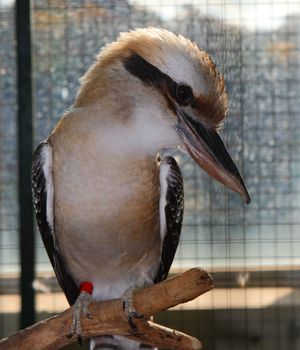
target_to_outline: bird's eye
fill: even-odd
[[[193,97],[193,93],[191,88],[189,86],[185,85],[178,85],[176,88],[176,100],[179,104],[184,105],[188,105],[191,101]]]

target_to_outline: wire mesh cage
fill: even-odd
[[[18,163],[17,154],[16,127],[16,77],[15,73],[16,69],[14,14],[11,8],[0,7],[0,54],[1,58],[0,71],[0,177],[0,274],[0,289],[1,299],[0,303],[1,313],[0,317],[1,329],[1,336],[11,333],[18,328],[18,314],[20,311],[20,306],[19,299],[17,294],[19,274],[18,233],[18,222],[16,219],[18,215],[17,184],[18,180],[17,167]],[[14,305],[12,310],[9,305]]]
[[[209,178],[186,154],[175,153],[184,174],[185,198],[185,214],[181,240],[172,269],[174,273],[196,266],[204,267],[214,275],[215,290],[197,300],[160,315],[157,320],[201,338],[205,349],[283,349],[295,350],[300,348],[299,282],[300,244],[300,166],[299,147],[300,117],[300,6],[298,1],[206,1],[80,0],[33,0],[31,5],[32,58],[33,56],[34,145],[46,137],[64,112],[73,102],[79,86],[78,80],[94,60],[101,47],[117,38],[120,32],[140,27],[154,26],[161,27],[186,36],[208,51],[224,75],[229,98],[229,112],[221,133],[233,157],[244,176],[252,199],[251,206],[244,206],[237,196]],[[0,278],[0,335],[5,336],[17,329],[20,309],[18,286],[20,267],[19,262],[17,173],[18,157],[16,149],[16,102],[14,2],[1,0],[0,5],[0,170]],[[36,294],[36,310],[37,320],[61,311],[68,306],[58,286],[41,241],[37,234],[36,255],[36,278],[33,284]]]

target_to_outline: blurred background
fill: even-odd
[[[68,306],[57,283],[37,230],[33,226],[28,170],[30,165],[32,148],[47,136],[64,111],[72,105],[79,84],[78,79],[94,60],[101,47],[115,39],[120,32],[138,27],[155,26],[162,27],[187,36],[209,52],[224,75],[230,101],[229,115],[221,132],[234,159],[245,178],[252,200],[250,206],[245,206],[239,197],[212,180],[185,155],[177,154],[184,175],[185,195],[185,215],[181,240],[171,273],[177,273],[199,265],[213,274],[216,289],[196,300],[159,315],[155,320],[201,338],[205,350],[245,349],[300,350],[300,91],[300,0],[197,0],[191,1],[159,0],[37,0],[27,1],[0,0],[0,339],[32,323],[62,311]]]

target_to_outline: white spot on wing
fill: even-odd
[[[160,199],[159,203],[160,217],[160,230],[161,242],[163,242],[166,232],[166,219],[165,214],[166,198],[168,185],[167,180],[167,178],[170,166],[163,159],[160,165]]]
[[[45,144],[45,145],[42,150],[43,158],[44,162],[43,167],[43,171],[45,179],[46,187],[47,198],[46,209],[46,218],[52,233],[54,232],[54,213],[53,209],[54,197],[53,171],[53,152],[52,148],[49,144]]]

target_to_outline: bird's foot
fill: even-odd
[[[140,287],[134,286],[127,289],[123,296],[123,307],[126,317],[127,315],[129,325],[130,325],[132,332],[134,335],[137,331],[137,327],[133,320],[135,318],[141,319],[145,319],[144,315],[140,313],[134,308],[133,301],[134,294],[138,291],[144,288]]]
[[[71,338],[75,333],[77,336],[78,342],[81,346],[82,342],[82,336],[81,317],[84,316],[92,320],[92,315],[88,309],[90,303],[94,301],[94,299],[91,294],[93,288],[91,283],[87,282],[83,282],[80,287],[80,293],[74,304],[73,309],[73,315],[71,327],[67,337]]]

